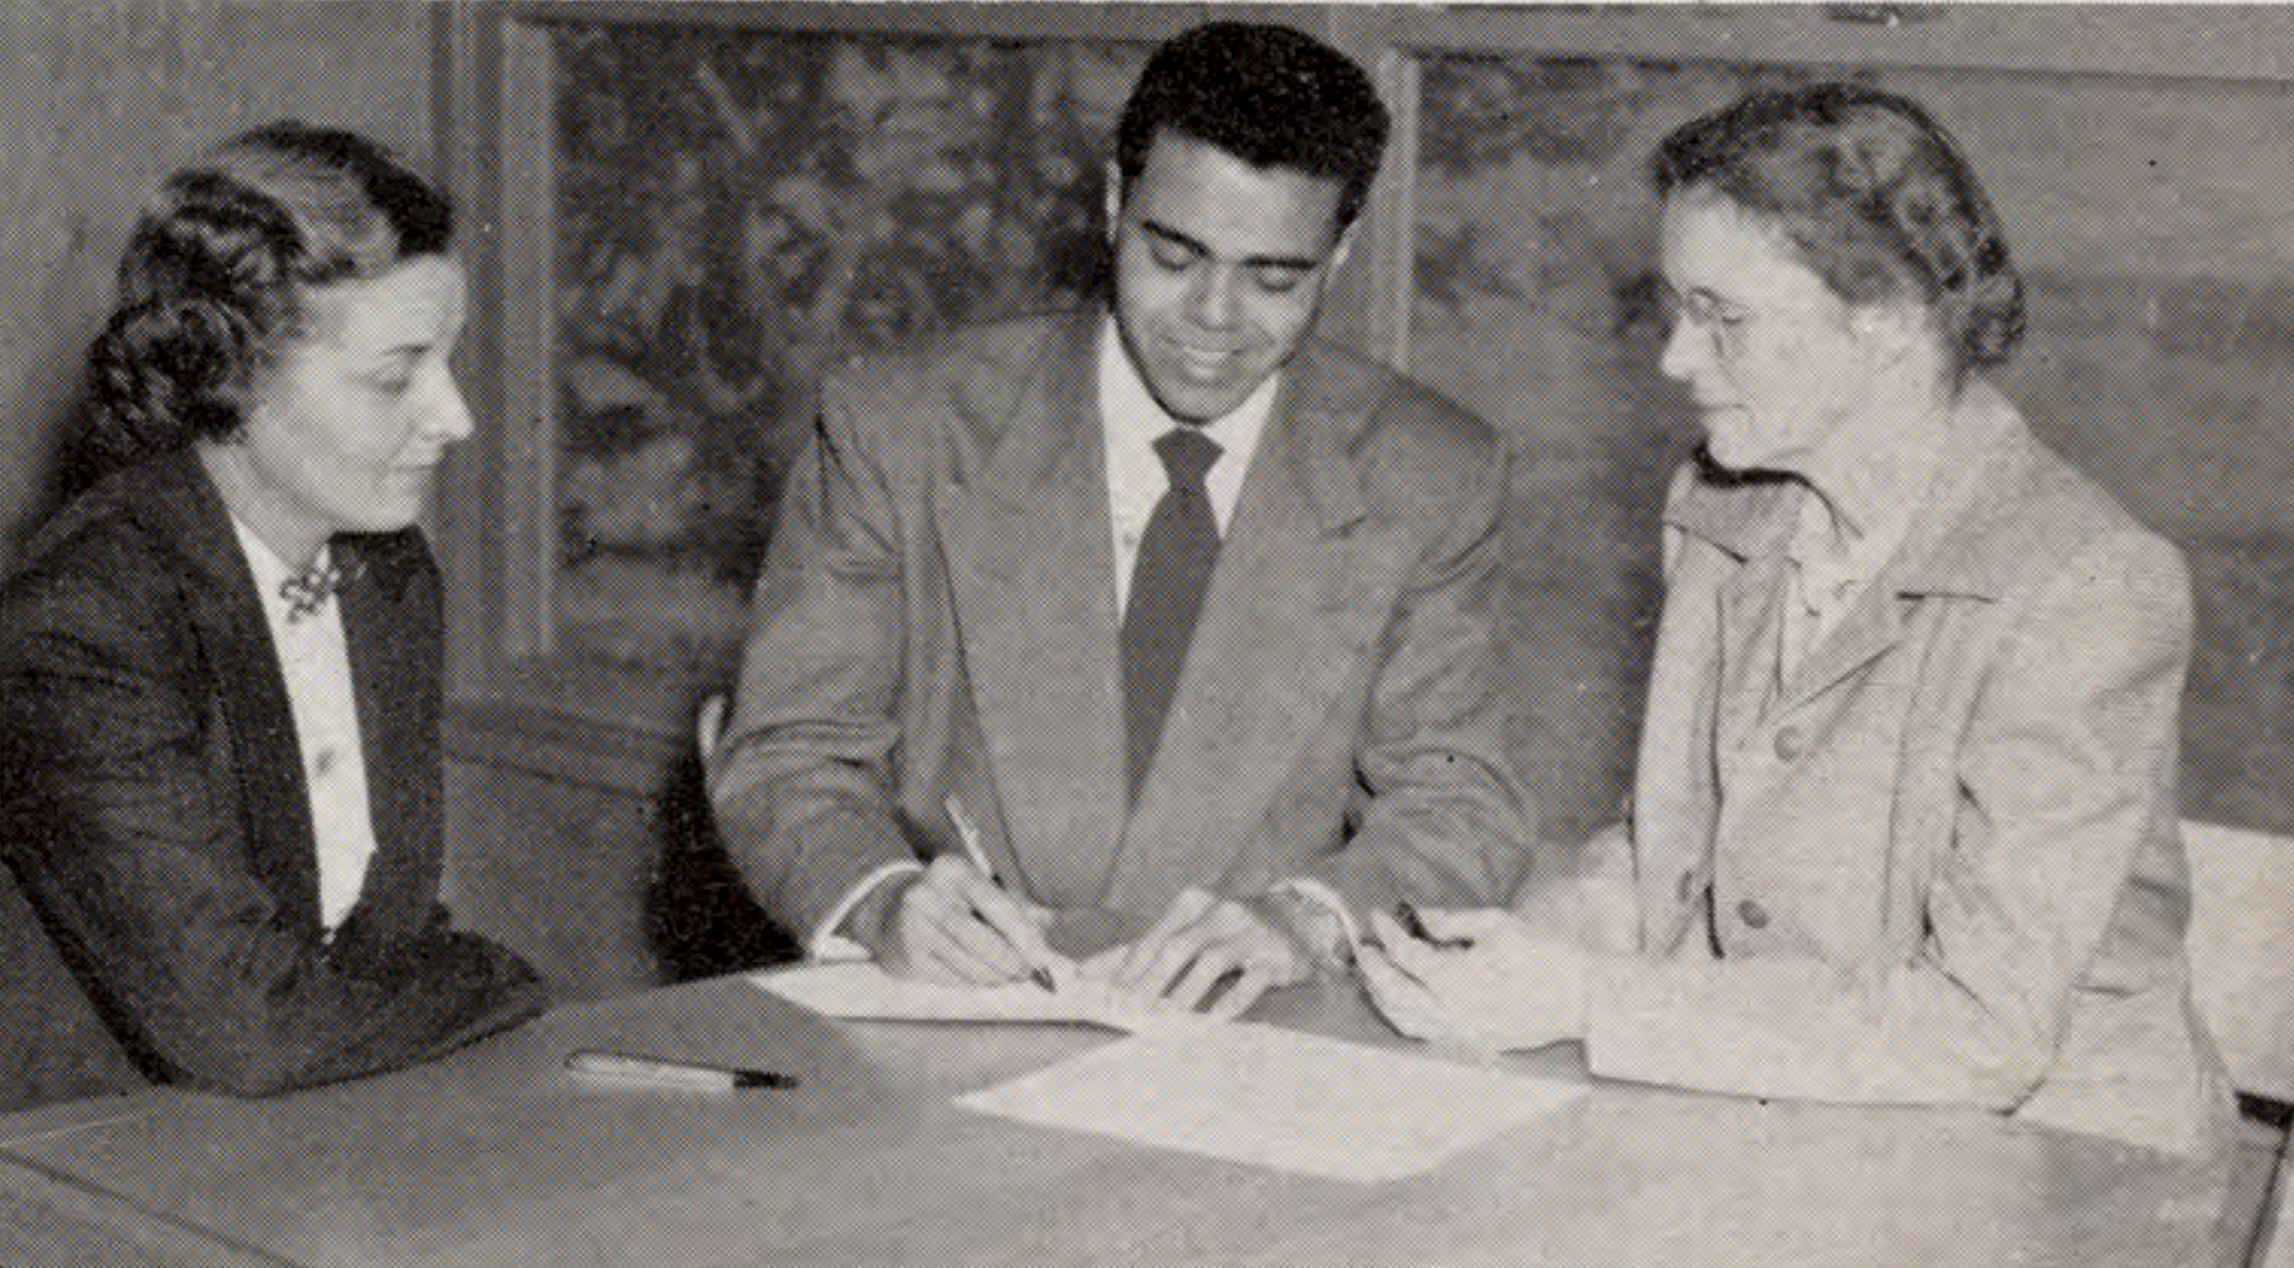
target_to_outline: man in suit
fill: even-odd
[[[1533,829],[1510,758],[1491,607],[1507,456],[1487,426],[1419,386],[1312,337],[1325,292],[1377,169],[1388,120],[1365,74],[1337,52],[1287,27],[1213,23],[1158,49],[1125,107],[1108,182],[1114,288],[1109,310],[1003,324],[843,369],[824,383],[817,433],[784,492],[783,519],[758,592],[732,724],[712,763],[712,796],[722,829],[764,907],[821,953],[854,941],[898,972],[939,980],[996,983],[1052,966],[1062,917],[1096,913],[1119,942],[1083,970],[1124,987],[1229,1012],[1348,953],[1360,913],[1403,899],[1438,902],[1509,894]]]

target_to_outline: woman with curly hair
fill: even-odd
[[[446,199],[379,146],[354,134],[285,122],[242,134],[171,177],[136,227],[120,269],[118,304],[90,353],[90,444],[113,468],[44,526],[0,596],[0,845],[17,880],[128,1062],[145,1077],[253,1095],[364,1075],[424,1060],[532,1016],[545,1002],[541,981],[509,950],[451,927],[441,903],[440,606],[438,575],[416,522],[443,452],[473,425],[447,362],[464,317],[465,287]]]

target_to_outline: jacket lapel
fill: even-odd
[[[1829,637],[1812,650],[1781,696],[1784,707],[1800,707],[1861,671],[1906,637],[1911,605],[1924,598],[1951,594],[1984,599],[1997,597],[2010,560],[2001,553],[2046,549],[2040,541],[2013,542],[2009,536],[1986,531],[1990,511],[2015,502],[2008,490],[2022,482],[2030,467],[2030,437],[2010,407],[1985,384],[1971,382],[1956,412],[1950,441],[1908,536]]]
[[[1157,911],[1186,884],[1261,884],[1276,878],[1229,875],[1293,764],[1379,632],[1371,626],[1385,613],[1408,557],[1393,535],[1356,531],[1365,514],[1359,474],[1349,452],[1375,394],[1359,370],[1314,355],[1311,350],[1296,361],[1252,466],[1221,554],[1153,765],[1143,785],[1106,884],[1105,903],[1119,910]]]
[[[1025,381],[1018,394],[958,391],[953,433],[958,449],[943,496],[942,538],[973,701],[1015,853],[1034,899],[1064,906],[1096,902],[1126,814],[1125,751],[1104,445],[1095,394],[1095,323],[1082,317],[1057,324],[1040,365],[1008,368]]]
[[[361,566],[363,575],[340,593],[376,846],[352,920],[363,931],[400,939],[418,931],[429,916],[440,856],[442,773],[436,757],[440,714],[439,635],[435,576],[422,537],[410,530],[393,535],[336,538],[334,551]]]
[[[1895,561],[1888,564],[1839,624],[1805,658],[1794,674],[1780,683],[1777,677],[1779,641],[1787,607],[1792,563],[1783,550],[1808,492],[1798,486],[1773,498],[1767,522],[1735,540],[1734,548],[1749,551],[1752,557],[1721,587],[1721,736],[1726,743],[1748,734],[1773,698],[1776,711],[1798,708],[1863,668],[1899,641],[1905,629],[1904,608],[1898,597],[1901,568]],[[1917,528],[1905,546],[1917,551],[1922,533]]]
[[[1778,628],[1783,616],[1785,582],[1790,565],[1781,555],[1762,555],[1744,563],[1719,588],[1718,741],[1729,747],[1750,733],[1764,712],[1774,690]]]
[[[155,467],[150,495],[136,511],[161,540],[173,542],[183,596],[196,635],[213,671],[217,702],[227,727],[246,825],[250,864],[271,890],[284,917],[299,925],[318,921],[316,861],[307,792],[290,705],[267,624],[226,507],[194,457],[187,453]]]
[[[1782,552],[1804,491],[1788,481],[1737,477],[1710,468],[1683,486],[1666,507],[1667,525],[1716,547],[1736,563],[1715,585],[1715,686],[1718,737],[1724,744],[1746,733],[1758,717],[1772,690],[1776,665],[1774,637],[1781,610],[1787,562]]]
[[[1905,632],[1905,609],[1895,579],[1888,574],[1897,571],[1892,565],[1883,568],[1881,574],[1854,603],[1838,625],[1815,647],[1810,649],[1798,670],[1783,686],[1779,704],[1786,709],[1799,707],[1851,677],[1896,644]]]

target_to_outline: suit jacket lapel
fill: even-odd
[[[197,636],[213,670],[217,701],[228,728],[248,836],[251,866],[270,886],[284,916],[298,924],[318,920],[314,832],[291,707],[263,610],[227,510],[194,456],[186,454],[161,466],[151,494],[136,513],[175,546],[184,598]]]
[[[1311,350],[1296,361],[1250,471],[1212,581],[1154,763],[1142,787],[1106,886],[1106,905],[1122,910],[1157,910],[1187,884],[1255,886],[1277,878],[1229,874],[1301,748],[1361,657],[1408,561],[1391,538],[1354,531],[1364,515],[1359,474],[1347,452],[1375,396],[1358,371],[1314,356]]]
[[[1029,376],[1018,394],[960,396],[952,429],[959,449],[944,500],[943,537],[965,666],[1013,849],[1033,898],[1062,905],[1095,903],[1119,838],[1128,798],[1104,441],[1096,403],[1095,322],[1082,317],[1057,324],[1040,365],[1005,369]]]
[[[335,552],[362,565],[364,574],[340,594],[377,850],[371,859],[354,918],[364,931],[399,939],[418,931],[429,915],[440,854],[442,775],[436,756],[440,714],[439,641],[435,580],[421,536],[412,530],[387,536],[337,538]]]

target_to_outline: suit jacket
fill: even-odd
[[[1506,744],[1511,703],[1498,676],[1491,605],[1506,457],[1487,426],[1405,379],[1317,343],[1294,360],[1230,524],[1154,763],[1129,805],[1107,482],[1094,355],[1100,316],[1077,314],[972,330],[915,353],[851,365],[825,383],[816,436],[784,489],[781,522],[757,593],[734,718],[712,772],[713,799],[726,836],[769,913],[808,932],[873,868],[954,846],[945,800],[963,803],[1004,881],[1045,904],[1150,919],[1187,885],[1248,894],[1289,876],[1316,879],[1357,901],[1492,901],[1516,881],[1533,830]]]
[[[1592,940],[1638,953],[1597,974],[1587,1049],[1598,1074],[1749,1094],[1854,1101],[1968,1103],[2180,1152],[2203,1153],[2222,1141],[2232,1104],[2221,1067],[2192,1010],[2183,938],[2191,900],[2174,799],[2179,703],[2191,639],[2188,582],[2179,554],[2035,441],[2003,398],[1975,383],[1965,393],[1951,454],[1908,539],[1836,629],[1780,684],[1776,650],[1799,485],[1729,482],[1685,472],[1668,506],[1668,590],[1640,748],[1630,826],[1589,848],[1575,919],[1590,919]],[[1564,887],[1527,896],[1533,916],[1555,916]]]
[[[341,596],[377,840],[360,899],[330,940],[320,924],[314,834],[289,699],[259,600],[224,504],[191,454],[130,468],[91,489],[40,532],[0,603],[0,848],[92,1002],[137,1065],[150,1076],[251,1095],[364,1074],[423,1060],[530,1016],[544,1003],[539,979],[508,950],[450,928],[437,894],[442,860],[438,577],[419,532],[338,538],[334,549],[366,570]]]

